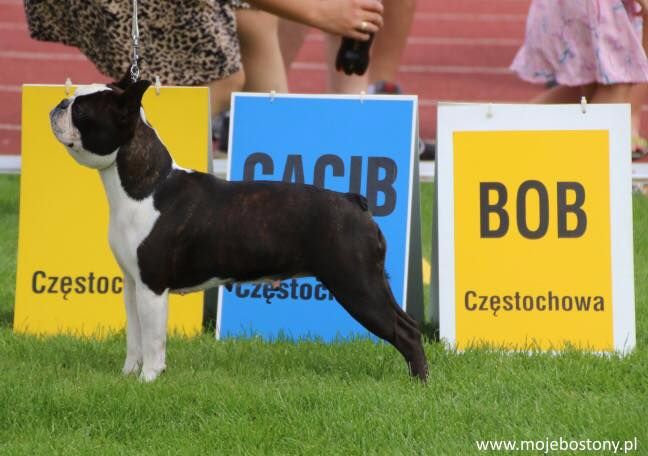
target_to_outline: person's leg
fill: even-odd
[[[591,98],[591,103],[630,103],[630,95],[633,84],[612,84],[608,85],[598,84],[595,88]]]
[[[367,91],[369,81],[368,72],[363,75],[347,75],[335,69],[335,64],[336,58],[341,42],[341,37],[326,34],[328,73],[328,91],[332,93],[353,94],[359,94],[360,92]]]
[[[398,70],[406,47],[416,8],[416,0],[383,0],[384,12],[384,20],[383,27],[376,35],[372,48],[368,76],[368,91],[372,93],[387,94],[396,94],[401,93],[401,89],[397,83]],[[424,160],[434,160],[436,155],[436,145],[434,140],[424,140],[419,137],[419,159]]]
[[[647,99],[648,93],[648,84],[635,84],[630,91],[630,99],[632,114],[631,113],[632,131],[633,135],[640,136],[641,118],[641,112],[644,101]]]
[[[566,86],[558,85],[544,91],[530,100],[530,103],[545,104],[579,103],[582,96],[585,96],[587,101],[591,102],[592,95],[596,86],[594,83],[586,86]]]
[[[285,93],[288,89],[284,64],[279,44],[278,31],[279,18],[273,15],[256,9],[238,9],[237,14],[237,25],[242,61],[245,72],[245,82],[243,90],[254,92],[268,92],[273,91]]]
[[[367,89],[367,76],[354,76],[350,77],[336,71],[334,63],[340,44],[341,38],[328,34],[324,34],[327,48],[328,76],[327,84],[329,92],[338,93],[359,93]],[[281,51],[285,66],[287,72],[296,58],[310,29],[304,25],[291,21],[285,19],[281,19],[279,25],[279,40]]]
[[[648,141],[641,135],[641,113],[644,101],[646,100],[648,93],[648,84],[644,83],[645,84],[636,84],[632,87],[630,92],[631,114],[632,148],[632,159],[637,160],[642,159],[648,156]]]
[[[641,104],[645,94],[645,88],[640,87],[636,84],[615,84],[611,85],[598,85],[591,100],[596,103],[631,103],[632,109],[632,117],[631,121],[632,135],[631,155],[632,159],[637,160],[643,159],[647,154],[647,145],[645,140],[639,136]]]
[[[241,70],[223,79],[213,81],[208,84],[210,91],[210,100],[212,116],[217,116],[221,111],[229,110],[231,92],[242,90],[245,82],[245,73]]]
[[[373,46],[369,71],[369,78],[371,83],[382,81],[395,82],[398,70],[413,20],[416,7],[416,0],[384,0],[384,26],[377,34]]]
[[[229,125],[229,114],[231,95],[234,92],[243,90],[245,79],[245,74],[243,70],[239,71],[227,77],[212,82],[208,84],[210,91],[210,102],[212,121],[212,139],[218,141],[218,150],[214,152],[216,157],[221,157],[224,155],[218,153],[227,151],[227,132]]]
[[[282,54],[286,72],[288,72],[292,64],[296,58],[310,29],[308,26],[282,18],[279,21],[278,33],[280,49]]]

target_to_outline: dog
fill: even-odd
[[[185,293],[237,282],[277,281],[297,277],[314,276],[322,282],[351,316],[375,335],[391,343],[405,358],[411,376],[426,381],[427,365],[417,322],[399,307],[393,295],[384,269],[386,241],[367,208],[367,199],[357,194],[335,192],[308,185],[273,182],[229,182],[208,174],[182,168],[176,164],[153,128],[147,121],[140,101],[151,82],[142,80],[133,83],[126,77],[121,81],[107,85],[80,86],[73,95],[61,101],[50,113],[51,128],[56,137],[79,164],[99,171],[110,207],[109,236],[110,247],[124,275],[124,297],[127,319],[127,350],[122,372],[126,375],[139,373],[141,381],[152,382],[165,370],[168,293]]]

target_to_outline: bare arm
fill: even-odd
[[[330,33],[365,41],[369,39],[369,34],[377,32],[382,25],[382,16],[383,6],[379,0],[248,0],[255,6],[282,17],[309,25]]]

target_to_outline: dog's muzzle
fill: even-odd
[[[63,110],[67,108],[71,103],[71,102],[68,98],[64,99],[53,109],[59,109]]]
[[[51,110],[49,115],[50,119],[51,120],[52,120],[63,111],[64,111],[70,106],[71,102],[69,99],[63,99],[60,103]]]
[[[69,143],[73,135],[73,127],[72,129],[70,114],[68,110],[72,102],[70,99],[64,99],[49,112],[50,124],[54,133],[58,140],[64,143]]]

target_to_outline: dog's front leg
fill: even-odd
[[[136,296],[136,287],[134,279],[128,274],[124,272],[124,298],[126,310],[127,322],[127,348],[126,359],[122,371],[123,375],[137,374],[141,368],[143,359],[142,354],[141,327],[138,314]]]
[[[143,366],[140,376],[140,380],[147,382],[155,380],[166,368],[165,359],[168,306],[168,289],[161,294],[157,294],[148,288],[145,284],[138,282],[136,288],[136,294],[137,308],[141,329],[141,334],[143,361]]]

